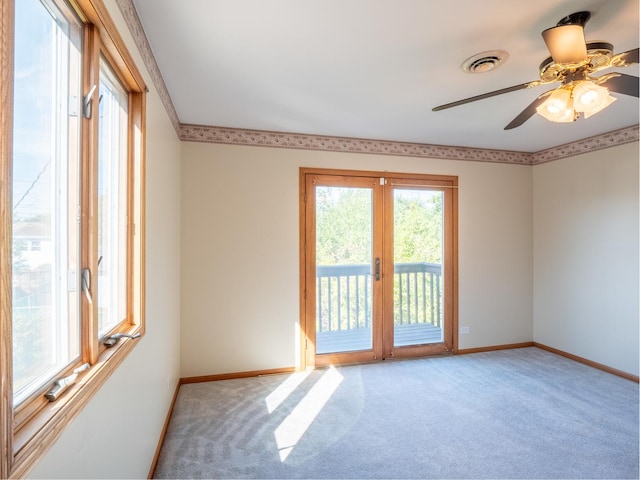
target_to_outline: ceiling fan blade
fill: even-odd
[[[610,91],[636,97],[639,97],[639,78],[634,76],[618,73],[610,75],[610,77],[599,84],[607,87]]]
[[[524,123],[536,113],[536,108],[546,100],[548,95],[552,91],[549,91],[544,93],[538,97],[530,104],[503,129],[505,130],[509,130],[520,126]]]
[[[624,67],[628,66],[628,65],[640,63],[639,56],[639,47],[625,52],[620,53],[614,56],[611,61],[611,66]]]
[[[522,84],[513,86],[471,97],[453,102],[441,105],[433,108],[432,111],[439,111],[484,99],[503,94],[527,88],[530,88],[538,85],[542,82],[538,81],[534,81]]]

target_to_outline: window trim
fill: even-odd
[[[109,349],[97,344],[97,323],[82,304],[84,321],[93,326],[83,331],[82,359],[92,359],[92,367],[81,375],[73,386],[56,402],[48,403],[22,420],[14,417],[12,379],[12,316],[11,312],[12,278],[12,173],[14,22],[16,0],[0,0],[0,236],[0,358],[0,478],[22,477],[27,474],[135,347],[138,341],[126,340]],[[90,85],[97,83],[99,55],[103,53],[129,93],[128,152],[131,157],[129,176],[131,205],[128,225],[135,232],[129,238],[127,249],[134,257],[130,264],[132,284],[128,290],[131,323],[128,332],[145,333],[145,200],[146,196],[145,175],[146,84],[106,8],[102,0],[70,0],[70,4],[75,10],[84,26],[83,92],[89,91]],[[82,142],[82,161],[97,153],[97,114],[92,120],[83,119]],[[83,211],[82,229],[95,222],[95,216]],[[83,168],[82,182],[89,181],[93,172]],[[93,247],[83,235],[83,248],[85,252]],[[83,203],[90,200],[87,191],[83,189]],[[15,421],[21,421],[20,428],[14,432]],[[89,209],[93,212],[97,207],[91,200]]]

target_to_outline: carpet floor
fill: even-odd
[[[335,367],[307,372],[182,385],[153,478],[468,478],[639,478],[639,391],[638,384],[539,349],[531,348]]]

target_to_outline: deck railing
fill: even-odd
[[[371,327],[371,307],[372,277],[370,264],[358,264],[354,265],[316,266],[316,316],[318,332],[347,330]],[[437,327],[441,326],[442,310],[441,296],[442,288],[441,264],[423,262],[394,264],[394,324],[399,325],[427,323]]]

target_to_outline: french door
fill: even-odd
[[[301,208],[301,344],[304,366],[359,362],[451,352],[457,348],[456,326],[457,322],[457,177],[450,176],[310,169],[300,170]]]

